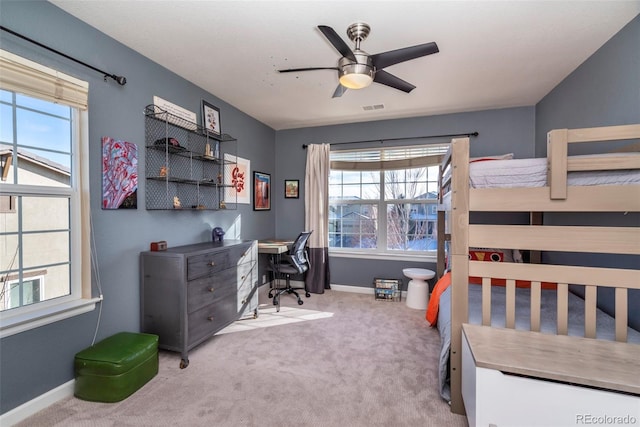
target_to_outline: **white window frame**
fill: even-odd
[[[89,213],[90,207],[89,191],[88,124],[88,83],[23,58],[0,49],[0,88],[36,98],[67,105],[72,107],[72,152],[71,163],[72,175],[70,188],[42,187],[28,185],[0,183],[0,195],[52,195],[71,198],[70,219],[71,229],[70,252],[70,274],[71,284],[70,295],[0,312],[0,339],[8,336],[91,311],[102,297],[92,298],[91,280],[90,227]]]
[[[376,206],[378,210],[377,239],[377,248],[371,249],[329,247],[329,252],[332,257],[371,259],[389,259],[413,261],[436,261],[438,251],[415,251],[387,250],[387,206],[399,203],[421,203],[438,205],[437,199],[393,199],[385,200],[385,169],[408,169],[418,167],[425,167],[438,165],[450,144],[440,143],[403,147],[393,147],[371,148],[359,150],[348,150],[337,152],[332,152],[332,166],[330,170],[379,171],[380,175],[379,183],[380,189],[379,199],[346,200],[337,202],[330,199],[329,204],[356,205],[364,205],[368,204]],[[402,151],[406,151],[406,157],[402,157]],[[385,156],[385,151],[394,153]],[[379,156],[375,155],[376,150],[380,152]],[[333,160],[338,157],[338,161]]]

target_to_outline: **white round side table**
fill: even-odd
[[[409,308],[425,310],[428,306],[429,294],[429,286],[427,280],[432,278],[435,276],[435,272],[427,269],[417,268],[407,268],[403,270],[403,274],[407,277],[411,279],[408,284],[407,291],[406,304]]]

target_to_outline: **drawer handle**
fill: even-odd
[[[213,261],[211,261],[208,265],[213,267],[214,265],[215,267],[215,262]]]
[[[207,320],[212,321],[214,320],[214,317],[213,316],[209,316],[207,319]]]
[[[241,276],[241,280],[242,280],[246,277],[244,276],[245,275]]]
[[[209,290],[209,292],[213,293],[215,289],[214,287],[211,287],[207,290]]]

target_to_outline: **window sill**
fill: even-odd
[[[401,261],[436,263],[437,259],[436,254],[410,254],[404,253],[400,254],[386,253],[369,253],[354,251],[329,251],[329,257],[342,258],[367,259],[374,260]]]
[[[102,297],[88,299],[80,299],[52,305],[45,308],[41,308],[30,312],[25,312],[14,315],[9,315],[5,313],[0,314],[0,338],[6,337],[72,317],[92,311],[98,302],[102,301]]]

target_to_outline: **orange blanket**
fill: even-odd
[[[430,297],[426,313],[426,319],[432,327],[436,327],[439,308],[440,295],[451,285],[451,272],[448,272],[440,278],[434,287]],[[532,285],[530,281],[516,280],[516,287],[523,288],[528,288]],[[506,286],[506,279],[492,279],[492,286]],[[542,289],[556,289],[556,283],[543,282],[541,285]],[[469,277],[469,284],[482,284],[482,279],[478,277]]]

